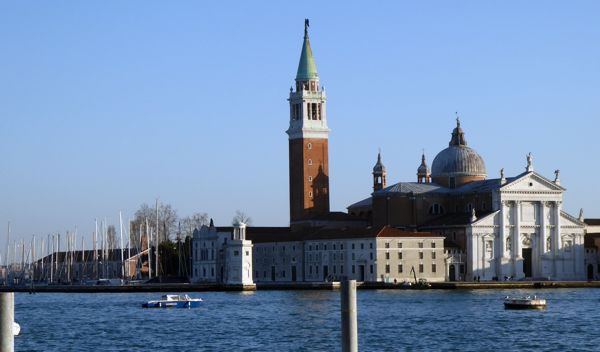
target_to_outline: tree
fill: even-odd
[[[208,225],[209,218],[207,213],[202,213],[198,212],[191,215],[181,219],[180,224],[180,231],[181,231],[180,235],[182,239],[192,236],[194,230],[199,229],[204,225]]]
[[[240,210],[237,210],[235,215],[232,220],[232,225],[236,225],[238,223],[243,223],[247,225],[251,225],[252,221],[251,217],[250,217],[244,212]]]
[[[107,245],[108,249],[111,250],[116,249],[117,245],[116,233],[116,229],[114,225],[109,225],[107,228],[107,239],[106,237]]]
[[[147,234],[148,230],[145,225],[148,224],[148,228],[152,230],[154,243],[157,231],[156,226],[156,208],[143,203],[136,212],[132,225],[132,243],[139,243],[139,236],[140,228],[144,238]],[[170,204],[159,203],[158,208],[158,232],[159,244],[169,239],[171,233],[175,233],[177,229],[177,213]]]

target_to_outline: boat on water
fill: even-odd
[[[20,334],[20,332],[21,328],[19,324],[15,322],[13,322],[13,335],[16,336]]]
[[[506,296],[504,300],[504,305],[505,309],[545,309],[546,305],[546,300],[536,296],[530,297],[532,296],[520,297],[518,298]]]
[[[152,300],[142,304],[142,308],[192,308],[199,307],[203,300],[200,298],[192,298],[186,294],[184,295],[172,295],[168,294],[162,296],[160,300]]]

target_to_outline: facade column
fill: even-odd
[[[561,203],[563,202],[557,201],[555,204],[555,243],[554,250],[555,248],[555,252],[557,255],[562,247],[561,238]]]
[[[522,259],[521,254],[520,233],[521,233],[520,229],[521,225],[521,202],[516,200],[514,209],[515,213],[515,225],[513,235],[513,257],[516,259]]]
[[[520,201],[516,201],[514,209],[515,213],[515,225],[513,235],[513,243],[512,245],[514,253],[514,278],[521,278],[524,276],[523,269],[523,262],[520,237],[521,231],[521,207],[522,205]]]
[[[561,225],[560,216],[561,202],[557,200],[554,204],[554,228],[552,240],[553,264],[553,278],[556,279],[559,277],[559,256],[561,245],[561,238],[560,240]]]
[[[540,239],[540,255],[542,256],[545,254],[547,245],[547,214],[548,210],[546,206],[546,202],[542,201],[541,203],[540,201],[540,233],[539,231]]]
[[[478,245],[480,249],[480,258],[481,262],[480,267],[481,269],[479,274],[481,277],[485,277],[486,267],[486,253],[485,238],[483,234],[481,234],[480,239],[478,242]]]
[[[508,257],[506,250],[506,240],[507,236],[506,229],[506,213],[507,209],[505,200],[501,202],[500,223],[499,240],[500,244],[498,253],[500,254],[497,257],[501,259]]]

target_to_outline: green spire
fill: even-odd
[[[318,79],[318,75],[316,66],[310,45],[308,33],[309,22],[308,19],[305,19],[305,25],[304,40],[300,60],[297,73],[296,79],[301,81],[306,80],[311,80]]]

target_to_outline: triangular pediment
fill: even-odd
[[[501,187],[499,191],[520,192],[561,192],[565,191],[565,189],[544,177],[534,172],[530,172],[521,175],[516,178],[509,183]]]
[[[500,211],[498,211],[491,213],[486,215],[486,216],[479,218],[470,225],[474,226],[492,227],[495,226],[498,222],[499,224],[499,220],[498,218]]]
[[[584,227],[585,225],[584,223],[580,221],[575,217],[563,211],[561,213],[561,226],[564,227]]]

